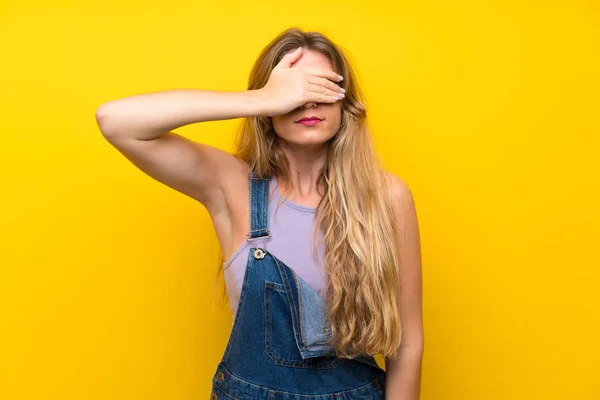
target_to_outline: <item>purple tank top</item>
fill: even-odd
[[[271,236],[265,239],[244,242],[224,264],[224,279],[234,320],[236,314],[245,273],[249,249],[253,247],[262,247],[291,268],[324,298],[327,279],[324,262],[324,248],[320,231],[318,238],[317,257],[319,261],[319,268],[313,258],[311,244],[313,227],[315,220],[316,208],[308,207],[293,203],[286,199],[276,211],[276,209],[280,196],[277,186],[276,178],[273,174],[269,183],[273,189],[273,195],[269,203],[269,218],[268,222],[271,232]]]

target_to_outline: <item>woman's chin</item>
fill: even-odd
[[[296,136],[291,138],[287,138],[283,140],[290,146],[299,147],[319,147],[327,145],[330,138],[329,136],[325,137],[321,135],[316,136],[310,136],[302,135],[300,136]]]

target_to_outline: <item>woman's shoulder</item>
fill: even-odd
[[[385,176],[387,181],[388,187],[396,196],[400,196],[405,195],[411,191],[406,181],[401,177],[389,171],[383,171],[383,175]]]
[[[388,171],[384,171],[383,173],[386,178],[388,189],[396,211],[401,213],[409,209],[414,203],[414,198],[411,189],[406,181],[398,175]]]

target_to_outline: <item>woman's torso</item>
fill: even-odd
[[[296,273],[300,276],[324,298],[327,278],[323,257],[323,250],[322,235],[318,232],[315,258],[313,258],[312,247],[312,237],[316,212],[316,208],[300,205],[285,199],[277,210],[277,205],[281,197],[278,188],[276,176],[271,176],[270,183],[272,195],[269,201],[269,224],[271,231],[271,236],[265,239],[260,239],[256,242],[246,241],[234,251],[230,258],[223,263],[225,282],[231,309],[234,318],[236,313],[245,272],[249,249],[255,244],[265,248],[285,263],[293,267]]]

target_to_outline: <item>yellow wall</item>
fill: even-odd
[[[2,208],[0,236],[0,398],[9,400],[208,399],[210,382],[227,340],[231,319],[228,309],[212,311],[212,287],[219,251],[209,217],[201,205],[145,176],[112,148],[100,135],[94,119],[95,108],[105,101],[138,93],[174,88],[243,90],[251,66],[260,49],[280,31],[292,25],[323,31],[350,51],[368,98],[376,143],[388,167],[408,182],[416,198],[422,231],[426,349],[423,361],[423,400],[600,399],[599,345],[599,163],[599,4],[591,1],[383,1],[229,2],[218,7],[215,2],[82,1],[26,2],[4,0],[0,5],[1,64],[0,105]],[[230,150],[237,120],[193,125],[178,131],[186,136]]]

